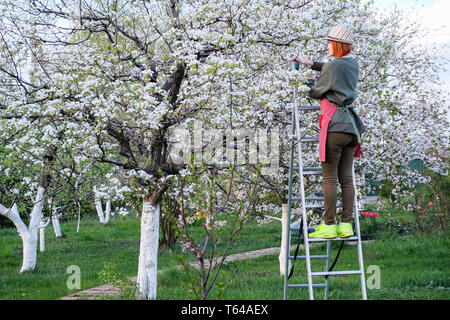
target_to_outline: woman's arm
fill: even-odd
[[[327,64],[323,66],[322,71],[320,76],[312,87],[309,93],[309,97],[316,99],[322,99],[325,95],[331,88],[331,86],[333,79],[334,78],[332,69],[329,64]]]
[[[296,57],[291,60],[296,61],[302,64],[304,64],[310,66],[312,70],[319,71],[321,71],[323,66],[326,63],[321,62],[317,62],[307,59],[303,59],[303,60],[297,57]]]
[[[322,62],[318,62],[312,61],[311,69],[317,71],[321,71],[323,67],[324,64],[326,64]]]

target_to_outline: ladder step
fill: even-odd
[[[313,201],[322,202],[324,201],[323,197],[305,197],[305,202],[308,201]],[[321,208],[324,206],[321,204],[306,204],[305,208]],[[294,201],[301,201],[301,197],[292,197],[291,200]],[[341,201],[337,201],[336,206],[338,207],[342,207],[342,203]]]
[[[305,204],[305,208],[309,209],[318,208],[323,208],[323,205],[321,204]]]
[[[311,272],[311,276],[327,276],[325,275],[332,276],[346,275],[355,274],[361,274],[361,271],[359,270],[348,270],[346,271],[333,271],[315,272]]]
[[[318,175],[322,174],[322,168],[320,167],[303,167],[303,175]],[[299,169],[299,167],[298,166],[294,166],[293,169],[294,170],[298,171]]]
[[[310,255],[310,259],[325,259],[328,257],[325,255]],[[297,259],[306,259],[306,256],[304,255],[300,256],[297,256]],[[289,259],[292,260],[296,257],[293,256],[289,256]]]
[[[324,199],[324,197],[305,197],[305,201],[323,201]],[[292,200],[295,201],[301,201],[301,197],[292,197]]]
[[[323,210],[323,204],[305,204],[305,208],[310,208],[308,209],[317,208],[322,208]],[[336,207],[342,207],[342,205],[339,201],[336,205]]]
[[[357,236],[353,236],[351,237],[343,238],[337,237],[329,239],[321,238],[308,238],[309,242],[315,242],[332,241],[357,241],[358,239],[358,237]]]
[[[309,209],[318,208],[322,208],[323,210],[323,204],[305,204],[305,208]],[[338,202],[336,205],[336,207],[342,207],[342,203]],[[299,199],[294,199],[297,200],[301,200]]]
[[[292,223],[290,226],[290,230],[299,230],[300,224],[296,222],[297,223]],[[313,227],[308,227],[308,231],[313,231],[316,229]]]
[[[288,284],[287,287],[290,288],[308,288],[308,284]],[[322,288],[326,287],[326,284],[312,284],[312,287],[322,287]]]
[[[323,201],[324,199],[324,197],[319,197],[315,196],[317,197],[305,197],[305,201]]]
[[[302,142],[319,142],[319,137],[317,136],[306,136],[302,138],[301,141]]]
[[[315,106],[311,105],[307,105],[309,106],[298,106],[298,110],[303,111],[307,111],[320,110],[320,105]]]

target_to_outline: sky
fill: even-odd
[[[401,10],[406,10],[415,8],[422,20],[423,26],[431,29],[428,40],[430,44],[434,43],[442,47],[442,54],[450,60],[450,20],[448,16],[450,12],[450,0],[374,0],[374,5],[382,10],[390,10],[396,7]],[[450,92],[450,62],[442,66],[442,70],[439,75],[443,83],[444,89],[448,92]]]

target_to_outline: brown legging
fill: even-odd
[[[321,162],[323,175],[324,211],[324,215],[323,219],[326,225],[331,225],[335,223],[337,196],[337,181],[338,179],[342,190],[343,205],[341,221],[343,222],[350,223],[352,219],[354,197],[354,193],[352,173],[352,167],[354,156],[358,142],[356,135],[346,133],[331,132],[327,133],[326,150],[326,162]]]

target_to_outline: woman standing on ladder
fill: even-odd
[[[348,237],[353,236],[352,217],[355,191],[353,184],[353,157],[360,157],[361,145],[360,135],[365,131],[365,127],[351,105],[357,96],[357,85],[359,73],[359,66],[357,61],[348,55],[352,49],[353,39],[352,32],[341,26],[333,26],[325,40],[328,40],[328,53],[334,59],[324,64],[308,60],[292,59],[298,62],[309,66],[313,69],[321,72],[320,76],[312,86],[309,93],[310,97],[320,100],[319,124],[320,128],[319,147],[319,158],[321,162],[323,179],[324,211],[322,222],[309,237],[314,238],[323,238]],[[342,191],[343,205],[341,221],[336,228],[337,181],[339,181]]]

